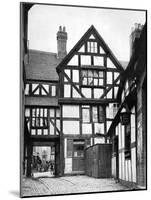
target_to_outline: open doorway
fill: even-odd
[[[53,146],[33,146],[32,164],[32,175],[34,178],[43,177],[53,177],[55,174],[55,147]]]

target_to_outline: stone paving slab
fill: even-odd
[[[53,178],[55,177],[49,178],[51,177],[28,178],[24,178],[23,181],[22,196],[34,196],[47,195],[64,194],[83,193],[94,192],[113,191],[125,190],[129,190],[130,188],[124,186],[119,183],[115,183],[115,179],[102,179],[94,178],[86,176],[64,176],[66,177]]]

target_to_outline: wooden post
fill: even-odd
[[[60,152],[60,159],[59,172],[60,170],[59,175],[62,176],[64,175],[64,164],[65,166],[64,161],[64,144],[63,129],[63,112],[62,114],[63,110],[62,112],[62,106],[59,108],[61,108],[60,112],[61,110],[60,117],[60,142],[59,140],[60,144],[59,142],[60,147],[59,152],[60,150],[59,154]]]
[[[58,142],[55,144],[55,176],[59,176],[60,174],[60,155],[59,157],[60,151],[60,147],[58,146],[60,146]]]
[[[60,142],[60,176],[63,176],[64,174],[64,146],[63,142],[64,142],[63,138],[61,135]]]
[[[31,172],[32,172],[31,168],[32,160],[32,152],[33,150],[32,145],[30,142],[27,147],[27,170],[26,175],[27,177],[31,177]]]

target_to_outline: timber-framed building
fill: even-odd
[[[66,50],[67,34],[64,27],[60,27],[57,34],[58,50],[58,54],[41,52],[33,50],[29,50],[28,60],[25,66],[26,77],[25,86],[25,121],[26,125],[25,138],[27,138],[27,145],[25,144],[26,157],[32,156],[33,146],[50,145],[55,146],[56,152],[56,174],[60,175],[67,174],[83,174],[85,166],[84,163],[84,149],[89,146],[99,143],[109,143],[109,140],[106,136],[109,127],[117,110],[117,102],[116,98],[120,82],[120,75],[124,70],[108,46],[93,25],[92,25],[78,42],[67,55]],[[30,159],[27,159],[27,165],[30,165]]]
[[[135,187],[146,188],[146,101],[147,97],[146,68],[146,26],[139,25],[134,31],[131,36],[131,58],[126,70],[121,64],[93,25],[88,29],[68,54],[66,50],[68,36],[65,27],[60,26],[57,35],[57,53],[51,53],[35,50],[28,49],[27,28],[28,30],[28,11],[32,5],[24,6],[21,44],[22,50],[21,54],[22,74],[21,90],[22,96],[22,109],[21,136],[22,152],[21,156],[22,168],[22,173],[30,177],[32,173],[32,157],[36,146],[44,146],[51,147],[53,151],[55,167],[55,175],[58,176],[80,174],[86,174],[86,169],[85,164],[90,162],[86,161],[85,151],[90,147],[97,145],[110,144],[112,147],[112,152],[111,163],[111,172],[107,177],[111,176],[125,184],[127,184]],[[89,175],[89,168],[87,170]]]

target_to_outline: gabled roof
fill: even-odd
[[[25,67],[26,78],[27,80],[48,81],[58,81],[58,77],[59,78],[57,73],[56,70],[57,65],[61,62],[61,59],[58,59],[58,58],[56,53],[51,53],[35,50],[29,50],[29,58],[28,63]]]
[[[61,66],[67,64],[68,60],[69,61],[76,51],[78,51],[84,43],[91,35],[92,33],[98,40],[98,41],[104,50],[110,57],[112,61],[116,66],[119,70],[123,71],[123,69],[120,62],[118,61],[111,50],[105,42],[94,26],[92,25],[87,31],[76,44],[67,55],[68,56],[65,56],[61,63],[57,66],[57,72],[59,72],[61,68]]]

